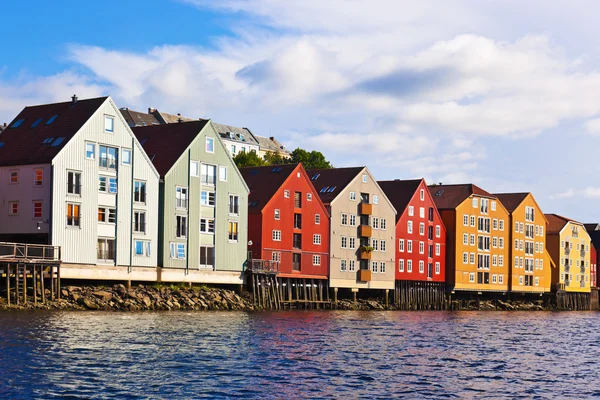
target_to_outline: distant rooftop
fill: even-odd
[[[266,137],[255,135],[255,137],[258,142],[260,146],[261,151],[269,151],[275,153],[280,153],[284,155],[289,155],[292,153],[286,149],[284,145],[279,142],[278,140],[273,137]]]

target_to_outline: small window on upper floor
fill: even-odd
[[[307,193],[306,198],[307,196],[307,201],[312,201],[312,195],[311,193]]]
[[[422,202],[425,198],[425,194],[424,189],[421,189],[420,192],[420,199]]]
[[[194,177],[198,177],[199,175],[199,165],[198,161],[190,161],[190,176]]]
[[[122,149],[122,164],[127,166],[131,165],[131,150],[129,149]]]
[[[214,138],[210,137],[206,137],[205,147],[205,151],[210,153],[214,153]]]
[[[19,183],[19,172],[17,171],[10,171],[10,176],[9,183],[11,184],[15,184]]]
[[[378,195],[373,195],[373,204],[377,204],[379,203],[379,199]]]
[[[350,200],[352,201],[356,201],[356,192],[350,192]]]
[[[46,123],[46,125],[50,125],[51,124],[57,119],[58,115],[52,115],[54,116],[50,117]]]
[[[225,166],[219,166],[219,180],[222,181],[227,181],[227,167]]]
[[[478,208],[478,200],[477,198],[473,198],[472,201],[472,207],[474,208]]]
[[[362,177],[362,181],[363,183],[367,183],[368,179],[367,175],[365,174],[363,174]]]
[[[110,133],[114,132],[114,117],[109,116],[105,116],[105,131]]]
[[[93,143],[86,143],[85,147],[86,151],[86,159],[94,159],[95,157],[95,144]]]

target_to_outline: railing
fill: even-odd
[[[60,261],[61,257],[61,250],[60,246],[14,243],[0,242],[0,261],[7,260],[37,260]]]
[[[279,271],[279,262],[270,260],[250,259],[248,270],[254,273],[277,274]]]
[[[586,256],[585,255],[586,253],[584,247],[580,252],[580,255],[582,258]]]

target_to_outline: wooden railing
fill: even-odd
[[[16,243],[0,242],[0,261],[11,260],[21,260],[25,261],[30,260],[59,261],[61,260],[61,250],[60,246]]]
[[[279,271],[279,262],[275,261],[267,260],[253,259],[249,260],[249,264],[248,270],[254,273],[277,274]]]

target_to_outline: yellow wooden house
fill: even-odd
[[[590,293],[590,247],[591,239],[583,224],[565,217],[555,214],[545,214],[548,221],[547,236],[547,249],[557,267],[553,269],[552,278],[552,290],[564,290],[568,292]]]
[[[508,227],[509,235],[509,260],[510,264],[509,285],[510,292],[523,293],[542,293],[551,291],[551,280],[553,263],[546,247],[546,237],[548,221],[531,193],[505,193],[496,195],[510,214],[510,222]]]
[[[509,213],[497,197],[473,184],[462,184],[458,185],[434,185],[429,188],[447,230],[446,280],[446,284],[455,291],[496,292],[507,293],[509,286],[509,218]]]

